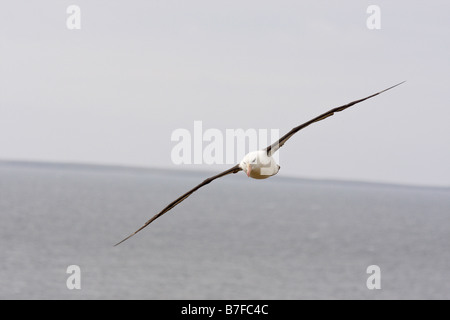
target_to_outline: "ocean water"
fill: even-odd
[[[362,183],[305,180],[276,177],[263,181],[250,180],[244,175],[227,176],[210,184],[119,247],[112,246],[135,230],[168,203],[206,178],[208,173],[199,173],[91,166],[12,163],[2,162],[0,169],[0,299],[450,299],[450,188],[424,188]],[[81,290],[69,290],[66,284],[69,265],[79,265],[81,272]],[[366,272],[369,265],[378,265],[381,271],[381,290],[368,290],[366,283],[370,275]]]

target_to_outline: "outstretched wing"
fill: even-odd
[[[175,200],[168,205],[160,212],[154,216],[149,220],[139,229],[135,232],[115,245],[116,246],[127,240],[142,230],[155,220],[169,211],[186,199],[192,194],[199,189],[204,186],[217,179],[230,174],[234,174],[242,170],[238,165],[237,165],[219,174],[209,178],[205,180],[194,188],[192,189]]]
[[[296,133],[302,129],[314,123],[325,119],[331,116],[336,112],[340,112],[354,105],[376,96],[397,86],[398,86],[406,81],[400,83],[381,91],[364,98],[354,101],[342,106],[334,108],[323,114],[322,114],[311,120],[294,128],[282,137],[277,141],[265,149],[268,156],[272,156],[276,151],[284,145],[284,143]]]

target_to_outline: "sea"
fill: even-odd
[[[116,243],[135,231],[170,202],[212,174],[207,172],[86,165],[1,161],[0,166],[0,299],[153,299],[262,300],[339,299],[450,299],[450,188],[404,186],[372,183],[305,179],[276,176],[264,181],[249,179],[243,174],[231,175],[215,181],[196,192],[192,196],[133,237],[115,248]]]

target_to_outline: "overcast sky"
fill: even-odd
[[[230,165],[174,165],[170,154],[176,143],[170,140],[175,129],[184,128],[193,132],[194,121],[202,121],[204,129],[215,128],[225,133],[225,129],[279,129],[281,134],[331,108],[368,95],[404,80],[404,85],[308,128],[291,139],[280,152],[281,174],[288,176],[385,182],[406,184],[450,186],[450,64],[450,3],[446,1],[417,2],[405,1],[200,1],[153,1],[53,1],[8,1],[1,5],[0,16],[0,159],[131,165],[150,167],[220,171]],[[67,7],[74,4],[81,8],[81,30],[69,30],[66,25]],[[374,4],[381,8],[381,30],[369,30],[366,24],[368,6]]]

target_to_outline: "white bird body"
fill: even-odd
[[[254,151],[247,154],[240,163],[239,166],[247,175],[248,177],[256,179],[265,179],[275,175],[280,171],[280,167],[275,161],[272,156],[268,156],[266,150],[262,150],[258,151]]]

